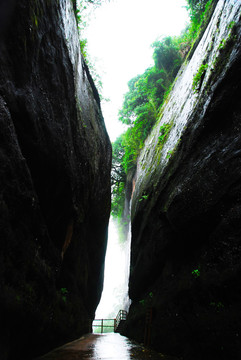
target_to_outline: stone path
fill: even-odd
[[[139,345],[125,337],[115,333],[110,333],[108,334],[90,334],[56,349],[45,355],[34,360],[82,360],[86,359],[93,360],[129,360],[133,359],[144,360],[150,359],[155,360],[179,360],[175,358],[166,356],[147,349],[140,345]]]

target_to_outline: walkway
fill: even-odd
[[[149,350],[131,341],[127,338],[116,333],[111,333],[107,334],[89,334],[77,340],[67,344],[35,360],[110,360],[129,360],[133,359],[144,360],[179,360],[175,358],[166,356]]]

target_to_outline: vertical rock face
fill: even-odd
[[[0,50],[0,186],[0,330],[0,359],[31,358],[55,346],[89,331],[89,326],[102,292],[104,262],[110,206],[110,177],[111,147],[101,113],[98,94],[85,63],[80,54],[78,44],[71,44],[67,36],[68,31],[66,23],[76,32],[76,26],[71,0],[1,1]]]
[[[160,121],[147,141],[139,160],[132,206],[132,247],[129,292],[132,303],[124,334],[143,342],[147,309],[152,307],[151,345],[160,351],[187,359],[240,359],[241,353],[240,333],[241,327],[241,289],[240,285],[241,267],[241,136],[240,128],[241,120],[240,86],[241,82],[240,15],[241,1],[219,1],[210,23],[192,58],[182,68],[176,81],[174,88],[162,114]],[[167,123],[172,125],[165,145],[159,143],[159,128]],[[199,82],[194,86],[193,80],[199,72]]]

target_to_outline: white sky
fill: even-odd
[[[84,35],[88,41],[88,52],[97,71],[101,78],[103,85],[103,96],[109,99],[109,102],[102,102],[102,109],[108,133],[112,141],[124,131],[124,127],[118,120],[118,112],[121,108],[123,101],[123,96],[128,90],[127,82],[137,75],[143,73],[148,67],[153,65],[151,44],[160,36],[179,35],[188,21],[188,16],[185,7],[187,4],[186,0],[111,0],[108,2],[104,3],[94,11],[88,22],[88,26]]]

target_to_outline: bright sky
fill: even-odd
[[[187,4],[186,0],[110,0],[95,10],[91,17],[84,35],[88,41],[88,52],[97,71],[101,78],[103,85],[103,96],[109,99],[109,102],[102,102],[102,109],[108,133],[112,141],[124,131],[124,127],[118,120],[118,112],[121,108],[124,94],[128,91],[127,82],[137,75],[143,73],[148,67],[153,65],[152,55],[154,50],[150,46],[158,37],[170,35],[179,35],[188,21],[188,16],[185,7]]]

